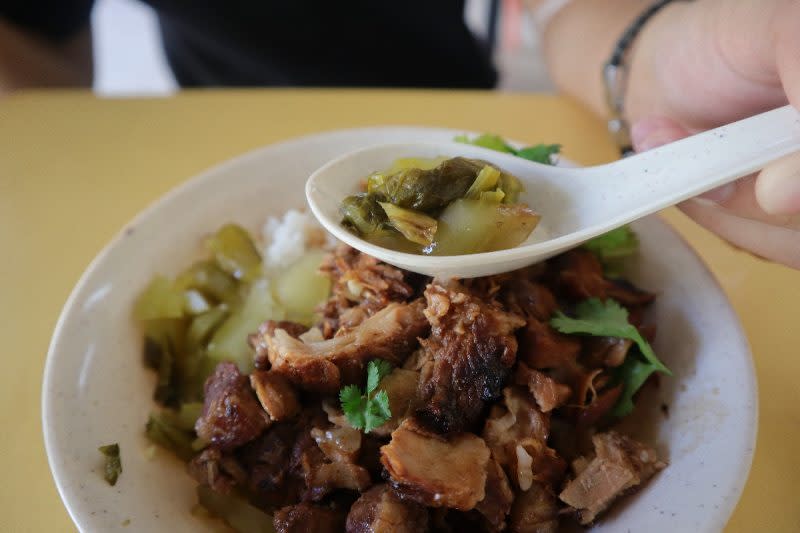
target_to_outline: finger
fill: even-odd
[[[741,218],[757,221],[772,225],[800,229],[800,216],[796,216],[770,213],[765,211],[757,198],[757,185],[762,178],[751,175],[721,187],[701,196],[700,201],[707,200],[712,202]]]
[[[776,66],[784,90],[790,103],[800,109],[800,33],[797,26],[800,15],[800,2],[784,0],[782,7],[784,11],[780,16],[775,18],[773,22],[776,26],[774,34]]]
[[[636,122],[631,129],[631,139],[634,147],[637,152],[646,151],[671,142],[681,139],[690,135],[690,132],[675,121],[666,117],[656,116],[652,117],[647,117]]]
[[[660,116],[652,116],[637,121],[631,129],[631,139],[637,152],[646,151],[668,143],[676,141],[689,136],[691,132],[672,119]],[[717,202],[724,201],[734,194],[736,188],[732,183],[707,192],[701,196]]]
[[[791,215],[800,213],[800,151],[775,162],[760,172],[754,191],[758,205],[767,213],[774,215]]]
[[[680,204],[680,209],[698,223],[734,245],[766,259],[787,265],[793,268],[800,269],[800,230],[792,227],[778,226],[759,220],[742,217],[715,203],[700,199],[694,199]]]

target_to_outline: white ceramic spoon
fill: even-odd
[[[456,142],[378,145],[346,154],[326,164],[311,175],[306,185],[306,196],[311,209],[323,226],[340,240],[385,262],[407,270],[434,276],[466,278],[507,272],[541,261],[608,231],[763,168],[766,164],[800,149],[800,113],[789,105],[669,144],[656,149],[605,165],[582,168],[557,167],[534,163],[511,155]],[[526,191],[519,198],[542,216],[540,224],[525,243],[515,248],[492,252],[454,256],[431,256],[403,253],[370,244],[342,226],[339,205],[343,198],[358,191],[360,182],[372,172],[389,167],[394,160],[403,157],[433,158],[462,156],[483,159],[516,176],[524,183]]]

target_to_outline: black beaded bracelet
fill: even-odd
[[[633,152],[630,134],[629,126],[623,115],[625,91],[627,83],[627,67],[624,62],[625,57],[633,42],[647,22],[659,11],[674,0],[659,0],[649,7],[630,24],[617,42],[609,59],[604,65],[602,74],[605,87],[606,101],[611,114],[608,124],[609,132],[619,148],[622,155],[627,156]]]

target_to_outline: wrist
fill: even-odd
[[[673,2],[654,15],[642,29],[631,49],[628,58],[628,79],[625,94],[624,115],[629,123],[633,124],[645,116],[659,115],[670,116],[670,108],[666,94],[670,89],[664,81],[669,80],[676,67],[683,49],[692,49],[700,45],[700,42],[686,43],[686,32],[690,25],[696,24],[695,11],[700,2]]]

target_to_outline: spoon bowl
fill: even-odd
[[[508,272],[546,259],[615,228],[746,175],[787,154],[800,150],[800,112],[787,106],[687,138],[623,160],[595,167],[569,168],[540,164],[511,155],[457,142],[386,144],[346,153],[315,171],[306,183],[306,196],[311,210],[323,226],[340,240],[361,251],[400,268],[431,276],[465,278]],[[526,242],[514,248],[490,252],[452,256],[432,256],[404,253],[371,244],[341,225],[340,203],[346,196],[358,192],[364,177],[377,170],[389,167],[396,159],[405,157],[432,158],[440,156],[451,157],[460,156],[484,160],[519,178],[525,188],[519,199],[541,215],[541,222]]]

